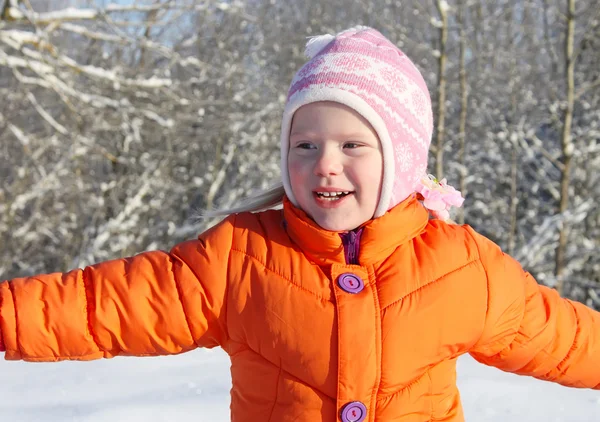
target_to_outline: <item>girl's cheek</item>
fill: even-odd
[[[290,174],[290,178],[292,178],[296,176],[302,175],[303,171],[303,167],[301,162],[302,161],[296,158],[288,162],[288,166]]]

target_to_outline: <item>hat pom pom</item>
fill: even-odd
[[[331,42],[336,39],[337,36],[348,34],[354,34],[363,31],[371,30],[371,28],[363,25],[358,25],[351,28],[345,30],[335,35],[328,34],[310,37],[306,45],[305,51],[305,55],[310,59],[314,58],[320,52]]]
[[[335,39],[335,35],[325,34],[326,35],[315,36],[310,38],[306,45],[305,51],[305,55],[310,59],[314,57],[320,52],[331,42]]]

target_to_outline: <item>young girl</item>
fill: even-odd
[[[194,240],[179,244],[168,253],[155,251],[62,274],[42,275],[0,283],[0,331],[6,358],[34,361],[85,360],[122,355],[146,356],[182,353],[197,347],[222,347],[232,358],[231,412],[233,421],[463,421],[463,415],[456,383],[456,359],[467,352],[480,362],[505,370],[575,387],[600,389],[600,314],[578,303],[560,298],[554,290],[541,286],[497,246],[468,227],[445,224],[449,206],[463,204],[459,192],[426,176],[427,155],[433,128],[432,110],[427,86],[414,64],[377,30],[359,26],[333,36],[314,37],[307,45],[309,60],[294,77],[290,88],[281,130],[282,186],[261,195]],[[283,209],[260,211],[283,202]]]

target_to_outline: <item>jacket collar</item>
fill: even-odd
[[[378,218],[370,220],[361,226],[363,229],[360,241],[359,261],[361,265],[369,265],[385,259],[399,246],[409,241],[423,232],[428,222],[429,215],[426,209],[420,204],[415,195],[413,195]],[[326,230],[317,225],[306,213],[292,204],[286,197],[283,204],[283,215],[289,236],[312,260],[321,265],[337,263],[345,264],[344,248],[339,233]]]

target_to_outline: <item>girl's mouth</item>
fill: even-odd
[[[322,208],[336,208],[342,205],[355,193],[351,191],[329,192],[313,192],[314,199],[317,205]]]
[[[354,192],[346,191],[344,192],[315,192],[315,195],[320,199],[330,201],[336,201]]]

